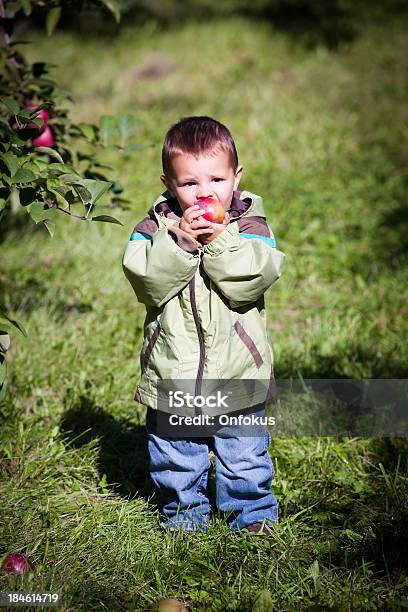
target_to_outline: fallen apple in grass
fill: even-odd
[[[202,216],[207,220],[214,223],[222,223],[224,219],[225,215],[225,210],[223,206],[213,198],[199,198],[196,203],[204,212]]]
[[[20,553],[10,553],[5,559],[3,563],[3,569],[8,573],[16,573],[22,575],[29,571],[35,571],[35,565],[24,555]]]
[[[54,139],[52,131],[50,127],[46,125],[44,129],[40,135],[33,139],[32,142],[33,146],[38,147],[52,147],[54,144]]]
[[[180,601],[173,598],[162,598],[158,604],[158,612],[188,612],[188,608]]]

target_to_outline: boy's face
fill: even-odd
[[[201,155],[196,158],[189,154],[180,154],[172,159],[173,177],[162,175],[161,179],[168,189],[177,199],[183,211],[196,203],[199,198],[211,197],[221,203],[225,210],[229,208],[232,199],[233,191],[237,189],[243,172],[242,166],[238,167],[235,172],[231,166],[228,154],[221,149],[209,155]]]

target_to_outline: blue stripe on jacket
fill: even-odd
[[[244,238],[251,239],[255,238],[260,239],[266,243],[268,245],[273,248],[276,248],[276,243],[274,238],[272,237],[268,237],[260,235],[254,234],[244,233],[240,233],[239,235]]]
[[[130,237],[130,241],[143,240],[150,240],[151,238],[151,236],[146,233],[147,234],[143,233],[137,232],[136,233],[132,233]]]
[[[266,243],[269,247],[276,248],[276,243],[274,238],[267,237],[255,234],[243,233],[238,234],[247,239],[253,239],[255,238],[260,239]],[[130,241],[143,240],[151,240],[151,236],[147,234],[139,232],[135,232],[137,233],[132,233],[130,237]]]

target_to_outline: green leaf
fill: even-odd
[[[34,174],[40,172],[41,169],[39,165],[34,161],[29,161],[25,163],[24,164],[23,169],[32,171]]]
[[[25,146],[26,145],[26,141],[30,140],[32,138],[33,130],[27,130],[15,130],[12,135],[10,139],[10,144],[15,145],[19,147]]]
[[[8,333],[4,333],[0,331],[0,352],[6,353],[9,348],[10,346],[10,337]]]
[[[61,15],[62,9],[61,5],[50,9],[47,14],[46,19],[46,31],[48,36],[50,36],[54,31],[57,25]]]
[[[53,190],[56,189],[54,190],[60,194],[58,195],[60,195],[66,199],[66,195],[69,193],[73,194],[72,193],[69,186],[65,185],[60,185],[57,187],[53,188]]]
[[[25,183],[34,181],[36,179],[36,175],[30,170],[27,170],[23,168],[19,168],[15,175],[14,174],[12,183]]]
[[[44,219],[43,223],[52,237],[54,236],[55,228],[55,222],[49,219],[45,220]]]
[[[123,227],[123,223],[111,216],[107,215],[102,215],[98,216],[92,217],[92,221],[96,221],[107,222],[122,225]]]
[[[7,387],[6,380],[2,386],[0,386],[0,401],[1,401],[5,398],[6,394],[6,389]]]
[[[102,2],[108,9],[113,15],[117,23],[121,22],[120,21],[120,4],[119,0],[101,0]]]
[[[13,114],[17,114],[19,110],[19,105],[14,98],[10,97],[2,97],[0,100]]]
[[[58,207],[64,210],[69,210],[69,201],[57,190],[61,188],[50,188],[48,185],[48,191],[49,195],[53,195],[55,200]]]
[[[79,183],[76,183],[72,185],[73,189],[80,198],[84,205],[85,204],[89,204],[91,203],[92,195],[90,191],[85,187]]]
[[[34,119],[37,112],[36,110],[26,109],[19,109],[18,114],[17,112],[17,117],[21,122],[25,123],[31,120],[32,119]]]
[[[111,137],[116,131],[116,122],[114,117],[106,115],[101,116],[99,121],[100,135],[103,146],[107,146]]]
[[[96,204],[96,203],[102,196],[102,195],[108,191],[112,184],[111,182],[89,179],[83,179],[78,182],[90,192],[92,197],[90,201],[92,204]]]
[[[7,166],[10,172],[11,177],[13,177],[16,173],[19,167],[18,159],[19,158],[10,151],[8,151],[0,156]]]
[[[53,162],[48,165],[48,169],[51,170],[55,170],[61,172],[59,173],[71,174],[75,174],[75,170],[71,165],[63,163],[57,163]]]
[[[81,122],[77,126],[78,128],[82,133],[89,141],[93,141],[95,137],[95,131],[93,126],[89,124]]]
[[[51,157],[53,157],[59,161],[60,163],[64,163],[63,159],[59,153],[53,149],[48,147],[36,147],[36,152],[47,154]]]
[[[6,377],[7,368],[6,364],[6,360],[5,360],[1,363],[0,364],[0,386],[2,386]]]
[[[73,185],[77,183],[78,183],[79,179],[80,181],[82,177],[76,174],[69,173],[67,174],[63,174],[59,176],[60,181],[62,181],[67,184],[69,185]]]
[[[54,217],[56,211],[55,207],[49,208],[47,206],[44,202],[40,201],[35,201],[27,207],[27,210],[34,221],[38,223],[47,219]]]
[[[47,177],[46,182],[47,189],[50,190],[54,189],[60,186],[60,184],[59,179],[53,176],[49,177]]]
[[[134,116],[129,114],[124,115],[120,115],[117,121],[117,126],[121,139],[121,145],[125,146],[127,140],[134,134],[135,130],[136,122]]]
[[[7,331],[12,326],[16,328],[23,333],[24,336],[27,336],[27,333],[24,328],[22,324],[18,321],[10,318],[5,312],[0,310],[0,329],[3,331]]]

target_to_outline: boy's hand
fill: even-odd
[[[199,237],[199,241],[203,244],[208,244],[220,235],[220,234],[230,222],[230,217],[227,211],[223,221],[221,224],[217,223],[209,222],[209,227],[213,229],[212,233],[203,235]]]
[[[185,209],[185,210],[179,224],[180,229],[186,232],[192,237],[197,240],[200,238],[206,237],[214,232],[213,226],[215,225],[208,221],[202,217],[202,209],[200,209],[198,205],[194,205]]]

